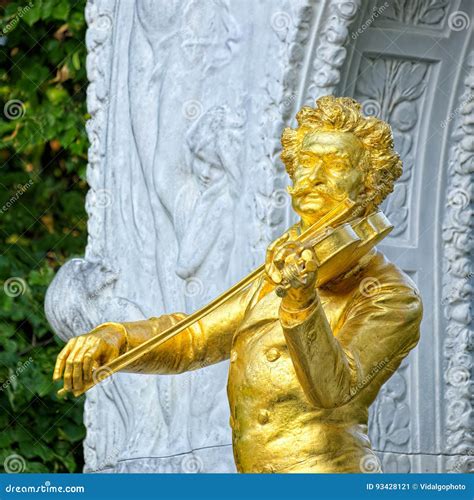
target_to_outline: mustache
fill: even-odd
[[[291,196],[300,197],[307,194],[319,194],[325,197],[337,200],[341,200],[344,198],[341,196],[335,196],[335,194],[329,190],[328,190],[326,186],[320,185],[316,186],[309,181],[303,181],[298,182],[296,185],[287,187],[288,192]]]

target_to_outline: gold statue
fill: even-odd
[[[360,105],[352,99],[327,96],[317,100],[316,108],[305,107],[297,114],[298,128],[283,131],[281,157],[294,184],[288,190],[300,222],[269,246],[265,264],[204,309],[189,316],[176,313],[129,323],[104,323],[88,334],[70,340],[58,356],[53,379],[64,379],[64,391],[80,394],[96,383],[94,377],[106,364],[110,372],[120,370],[138,373],[173,374],[201,368],[230,358],[228,389],[235,462],[239,472],[362,472],[366,463],[378,464],[367,435],[368,409],[385,383],[418,341],[422,302],[414,283],[374,247],[392,228],[378,209],[402,171],[400,158],[394,151],[390,127],[378,118],[362,116]]]

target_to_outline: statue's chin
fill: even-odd
[[[311,221],[315,222],[328,213],[335,205],[328,200],[320,198],[313,198],[310,200],[299,200],[293,201],[293,207],[296,213],[303,219],[307,221]]]

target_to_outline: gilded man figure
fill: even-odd
[[[297,114],[298,127],[283,131],[281,156],[292,182],[289,189],[293,208],[300,218],[299,223],[269,247],[266,260],[266,275],[196,323],[138,360],[127,370],[138,373],[171,374],[197,369],[230,358],[228,389],[235,461],[239,472],[360,472],[366,462],[378,463],[367,435],[368,410],[383,385],[418,342],[422,303],[414,283],[376,249],[371,250],[350,269],[345,269],[323,286],[316,287],[317,270],[309,272],[298,264],[302,248],[283,245],[319,220],[347,197],[355,202],[359,214],[372,214],[392,190],[402,171],[400,158],[394,151],[390,126],[377,118],[364,116],[358,103],[351,99],[327,96],[319,99],[315,108],[305,107]],[[182,319],[185,314],[175,313],[140,321],[104,324],[68,343],[58,356],[54,379],[64,378],[64,388],[77,394],[93,376],[93,368],[108,362]],[[272,287],[275,265],[292,278],[286,294],[281,299]]]

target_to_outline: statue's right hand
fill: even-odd
[[[57,380],[64,379],[64,389],[76,395],[80,393],[84,390],[86,384],[93,379],[93,370],[111,361],[119,356],[123,351],[127,343],[127,337],[125,327],[119,323],[104,323],[87,334],[76,337],[70,340],[58,355],[53,376],[53,380]]]

